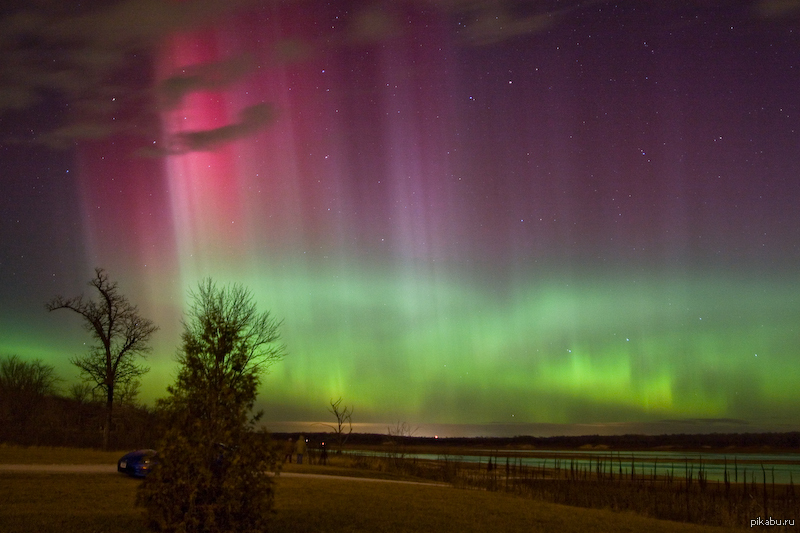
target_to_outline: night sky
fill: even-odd
[[[4,10],[0,32],[0,352],[52,363],[66,386],[78,378],[67,358],[84,351],[89,340],[76,316],[45,312],[44,303],[55,295],[85,294],[95,266],[104,267],[141,312],[159,325],[140,396],[149,405],[172,383],[186,292],[205,276],[250,287],[260,307],[285,320],[282,332],[289,354],[262,382],[259,404],[271,429],[325,430],[329,400],[343,397],[360,429],[380,432],[402,420],[419,429],[417,434],[472,435],[800,430],[800,91],[800,1],[576,2],[306,2],[129,0],[91,2],[65,8],[47,0]]]

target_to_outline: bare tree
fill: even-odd
[[[103,448],[108,449],[115,391],[118,386],[126,387],[150,369],[138,363],[138,358],[145,358],[151,348],[148,343],[152,335],[158,328],[151,321],[140,316],[137,307],[129,302],[126,297],[119,293],[117,283],[109,281],[107,273],[101,268],[95,268],[95,276],[88,284],[99,292],[98,300],[84,299],[83,295],[67,299],[61,296],[56,297],[46,304],[47,310],[70,309],[84,318],[84,327],[96,341],[88,354],[73,357],[69,360],[79,368],[83,379],[92,383],[104,394],[106,403],[106,419],[103,435]]]
[[[337,445],[337,453],[341,453],[343,447],[352,432],[352,416],[353,408],[347,406],[341,407],[342,397],[335,401],[331,399],[329,411],[337,418],[337,426],[325,424],[328,427],[332,428],[335,434],[335,438]]]
[[[402,422],[398,421],[394,426],[387,426],[387,433],[390,439],[390,440],[408,438],[413,437],[416,432],[419,428],[412,428],[411,425],[406,422]]]
[[[404,461],[407,450],[407,441],[412,437],[418,428],[414,428],[406,422],[402,422],[398,421],[394,426],[388,426],[387,429],[388,440],[391,447],[391,453],[390,455],[396,468],[404,468]]]

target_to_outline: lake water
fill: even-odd
[[[615,476],[622,473],[628,477],[633,467],[637,475],[652,476],[654,470],[659,477],[671,474],[676,478],[685,478],[688,472],[696,480],[701,469],[709,482],[723,482],[726,468],[730,482],[748,482],[763,483],[765,475],[767,484],[774,482],[784,484],[800,482],[800,454],[782,453],[747,453],[731,454],[696,452],[658,451],[617,452],[594,450],[563,451],[559,450],[501,450],[476,450],[480,455],[405,454],[406,459],[443,460],[487,464],[490,456],[501,472],[505,469],[506,458],[509,464],[540,468],[558,468],[569,470],[571,466],[577,469],[595,472],[598,460],[603,463],[603,471],[608,473],[610,468]],[[359,452],[350,452],[364,455],[385,456],[390,454],[382,452]]]

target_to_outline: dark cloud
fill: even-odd
[[[19,1],[16,9],[5,9],[8,14],[0,19],[0,115],[31,109],[45,102],[57,101],[63,106],[51,131],[36,131],[37,142],[56,147],[69,146],[72,139],[99,138],[124,130],[153,137],[158,107],[174,108],[191,91],[223,88],[251,73],[255,67],[252,56],[236,56],[217,63],[193,66],[160,82],[157,87],[153,85],[151,60],[153,49],[171,33],[209,26],[245,10],[277,5],[277,0],[194,0],[188,3],[159,0],[88,0],[77,5],[53,0],[39,0],[27,3]],[[599,0],[558,2],[510,0],[417,0],[457,22],[456,32],[466,46],[488,45],[521,35],[546,32],[577,9],[585,9]],[[337,38],[320,36],[315,46],[363,45],[401,34],[406,24],[402,9],[389,2],[364,3],[350,12],[347,30]],[[223,139],[236,138],[240,131],[253,131],[269,121],[246,114],[240,122],[205,132],[190,132],[170,141],[170,150],[206,149]],[[288,37],[275,45],[271,61],[282,63],[304,59],[312,55],[315,44]],[[752,3],[761,15],[767,17],[799,13],[800,0],[762,0]]]
[[[171,33],[203,26],[257,3],[263,4],[266,0],[197,0],[190,2],[168,2],[161,0],[124,0],[116,2],[86,2],[78,6],[68,3],[42,1],[19,7],[0,20],[0,117],[8,112],[32,109],[44,101],[58,100],[63,107],[59,114],[61,123],[55,123],[52,130],[37,134],[37,141],[50,147],[68,147],[72,141],[88,138],[101,138],[121,130],[150,130],[134,122],[152,118],[152,110],[143,113],[142,105],[152,105],[154,91],[150,83],[151,73],[148,61],[154,46]],[[213,82],[220,85],[241,75],[243,62],[239,60],[211,68]],[[194,88],[191,83],[184,83],[182,92],[172,90],[173,99]],[[210,79],[201,72],[195,86],[203,86]]]
[[[375,42],[398,34],[402,32],[400,19],[397,14],[390,11],[387,6],[375,5],[367,6],[355,12],[352,22],[349,27],[348,36],[348,40],[354,44],[362,44]]]
[[[56,149],[65,149],[73,146],[75,142],[82,140],[94,140],[106,138],[119,130],[112,124],[101,122],[90,122],[71,122],[65,125],[44,133],[38,137],[38,141],[46,146]]]
[[[207,151],[215,149],[221,145],[252,134],[264,128],[273,122],[277,116],[277,112],[273,106],[264,102],[244,109],[240,112],[238,122],[212,129],[181,132],[167,140],[167,148],[162,150],[158,149],[149,149],[140,151],[140,155],[152,157],[156,157],[164,155],[185,153],[195,151]]]
[[[568,0],[560,2],[512,0],[427,0],[430,5],[453,16],[456,22],[456,31],[463,45],[472,46],[480,46],[489,45],[522,35],[527,35],[547,31],[569,14],[578,9],[583,9],[592,4],[601,2],[603,0]]]
[[[88,0],[78,5],[50,0],[40,0],[27,4],[21,2],[0,20],[0,117],[10,112],[31,110],[44,104],[51,110],[55,102],[62,107],[54,114],[50,131],[40,129],[24,140],[56,148],[68,148],[81,139],[102,139],[123,130],[154,138],[158,109],[177,107],[186,94],[199,90],[219,90],[251,73],[256,66],[252,57],[243,55],[210,64],[195,65],[153,85],[151,59],[154,48],[172,33],[211,25],[249,8],[261,8],[277,3],[273,0],[194,0],[190,3],[159,0]],[[485,43],[522,33],[541,30],[550,23],[551,13],[522,17],[509,15],[507,2],[445,2],[432,2],[434,9],[468,14],[473,21],[464,34],[470,43]],[[274,109],[265,104],[243,110],[239,122],[210,130],[183,133],[167,141],[168,153],[203,150],[253,132],[268,124],[274,115]],[[365,4],[353,10],[344,39],[337,41],[340,45],[370,43],[402,33],[402,14],[390,3]],[[285,39],[278,42],[270,61],[282,63],[299,60],[311,56],[313,45],[299,40]]]
[[[254,0],[195,0],[191,2],[166,2],[162,0],[123,0],[118,2],[97,4],[92,8],[84,11],[59,9],[54,2],[51,9],[39,9],[35,11],[20,11],[7,18],[3,25],[8,37],[34,36],[50,42],[67,43],[81,43],[86,46],[116,51],[151,45],[175,31],[193,29],[249,6],[265,2]]]
[[[800,0],[762,0],[757,3],[756,9],[759,15],[767,18],[772,17],[795,16],[800,14]]]
[[[462,39],[470,44],[481,45],[493,44],[515,36],[545,31],[555,23],[557,16],[552,13],[544,13],[518,18],[514,17],[503,8],[499,6],[494,8],[482,10],[478,15],[461,33]]]

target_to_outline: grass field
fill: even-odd
[[[629,513],[571,507],[538,501],[505,493],[427,485],[387,483],[363,479],[343,479],[329,476],[324,478],[280,477],[276,480],[276,507],[272,532],[323,532],[338,533],[364,531],[403,532],[435,530],[439,533],[474,531],[579,532],[589,531],[606,532],[718,532],[726,529],[656,520]],[[0,533],[85,533],[89,532],[120,533],[145,533],[142,511],[134,506],[135,494],[140,481],[116,474],[60,474],[0,472]],[[70,464],[115,463],[121,453],[51,448],[0,447],[1,463],[34,464]],[[345,475],[358,473],[363,476],[368,473],[338,466],[287,465],[285,472]],[[391,480],[405,479],[395,473],[369,473]]]
[[[275,521],[271,532],[324,532],[337,533],[366,531],[403,532],[422,531],[453,532],[476,531],[512,532],[586,532],[708,532],[725,530],[649,519],[628,514],[582,509],[537,502],[504,494],[419,485],[412,485],[332,478],[282,478],[277,481]],[[133,506],[138,481],[121,475],[97,474],[4,474],[0,475],[0,531],[7,533],[84,533],[93,532],[116,533],[143,533],[147,531],[141,519],[141,510]]]

